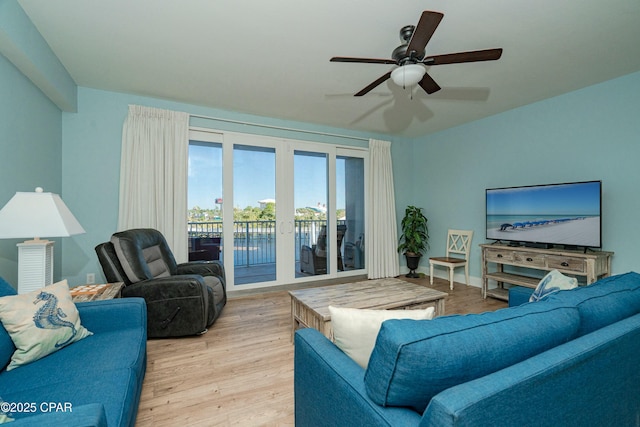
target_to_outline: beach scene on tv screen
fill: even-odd
[[[591,247],[600,247],[600,182],[588,182],[545,186],[493,189],[487,191],[487,239],[560,244]]]

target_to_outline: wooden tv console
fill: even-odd
[[[611,258],[614,252],[592,251],[584,252],[559,249],[542,249],[520,246],[510,246],[503,244],[482,244],[482,289],[483,299],[488,296],[508,301],[508,289],[504,289],[504,283],[512,284],[532,288],[536,287],[542,277],[533,277],[504,271],[505,265],[538,270],[545,272],[556,269],[564,274],[586,277],[586,283],[590,284],[602,277],[610,276],[611,270]],[[498,287],[489,289],[488,285],[490,278],[498,283]],[[489,264],[495,264],[495,271],[489,272]]]

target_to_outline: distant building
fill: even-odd
[[[275,204],[275,199],[265,199],[258,201],[258,202],[260,206],[260,209],[265,209],[267,205],[268,204],[270,203]]]

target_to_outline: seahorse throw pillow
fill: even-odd
[[[0,321],[9,334],[16,348],[6,369],[8,371],[20,366],[37,360],[87,336],[93,334],[82,326],[79,314],[70,294],[67,281],[64,280],[29,293],[0,297]]]

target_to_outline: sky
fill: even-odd
[[[487,190],[487,214],[492,215],[520,215],[531,214],[564,215],[569,214],[598,215],[600,211],[600,182],[595,182],[580,183],[544,186],[538,186]]]
[[[248,206],[259,206],[258,200],[275,199],[275,155],[272,149],[255,149],[243,146],[242,149],[234,149],[234,206],[243,209]],[[204,209],[216,207],[216,199],[225,197],[222,193],[222,146],[218,144],[189,144],[188,209],[197,206]],[[296,152],[294,160],[294,186],[295,208],[316,207],[318,203],[326,203],[328,195],[326,180],[326,158],[313,156],[309,153]],[[337,160],[337,208],[344,208],[344,162]]]

